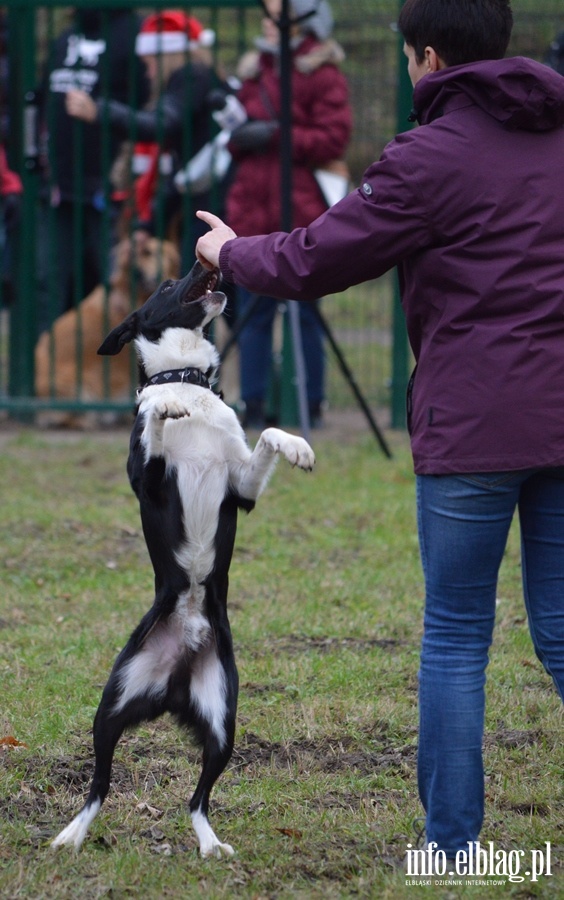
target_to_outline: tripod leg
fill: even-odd
[[[353,393],[371,428],[382,450],[387,458],[392,458],[392,454],[386,441],[366,401],[357,384],[353,374],[344,357],[327,322],[321,312],[318,304],[314,304],[313,308],[322,328],[335,355],[342,372],[349,384]],[[238,318],[229,338],[222,351],[221,358],[223,360],[237,339],[241,331],[252,314],[259,300],[259,296],[255,296],[255,301],[251,302],[242,317]],[[301,420],[302,430],[305,423],[305,430],[309,431],[309,422],[307,418]],[[295,338],[293,334],[293,343],[295,347]]]
[[[309,440],[309,415],[307,403],[305,367],[301,337],[301,333],[298,308],[296,303],[285,302],[289,317],[296,379],[297,398],[301,431],[305,439]],[[237,341],[241,332],[251,317],[260,300],[260,295],[255,295],[254,299],[248,305],[245,311],[237,320],[220,354],[220,361],[223,362],[231,349]]]
[[[310,438],[310,423],[307,396],[306,381],[306,373],[298,305],[295,301],[286,303],[290,323],[296,382],[296,393],[301,433],[308,442]]]
[[[368,405],[357,384],[353,374],[346,361],[330,329],[318,306],[315,304],[315,311],[317,316],[331,347],[334,352],[342,372],[349,384],[382,450],[387,458],[392,459],[392,454],[383,435],[376,422]]]

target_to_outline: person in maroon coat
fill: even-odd
[[[314,170],[343,159],[350,137],[352,120],[346,79],[338,67],[344,57],[343,49],[331,38],[332,16],[326,0],[316,4],[310,0],[292,0],[291,13],[296,18],[315,9],[315,13],[293,26],[292,47],[292,84],[291,127],[292,157],[292,226],[307,225],[328,207],[314,174]],[[237,73],[242,82],[238,97],[249,119],[233,132],[229,146],[235,163],[235,173],[226,200],[226,218],[239,235],[275,232],[281,228],[280,106],[280,75],[279,32],[275,20],[280,15],[281,0],[268,0],[267,5],[271,18],[265,16],[262,37],[257,40],[256,48],[242,57]],[[240,334],[241,395],[246,407],[245,424],[259,427],[264,424],[265,404],[272,353],[272,327],[279,301],[262,296],[257,306],[254,295],[242,290],[238,292],[238,315],[247,317],[249,306],[253,309]],[[307,380],[307,393],[310,415],[314,424],[320,420],[324,391],[324,356],[321,330],[313,309],[305,307],[299,310]]]
[[[564,78],[546,66],[523,57],[504,59],[513,20],[508,0],[406,0],[399,16],[419,127],[396,137],[363,176],[360,187],[306,227],[285,233],[239,238],[215,216],[198,214],[213,227],[196,245],[199,260],[246,288],[305,300],[376,277],[397,264],[410,342],[417,364],[407,400],[416,480],[419,536],[426,591],[420,670],[418,783],[425,819],[427,847],[438,872],[463,874],[478,841],[484,814],[483,741],[486,669],[495,620],[497,579],[513,515],[518,512],[521,530],[523,587],[533,647],[562,698],[564,687]]]

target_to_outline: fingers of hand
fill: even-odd
[[[225,226],[225,223],[217,216],[209,212],[199,210],[196,214],[198,218],[205,222],[212,228],[216,228],[218,227]]]

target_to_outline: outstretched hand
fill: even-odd
[[[196,245],[196,256],[199,261],[205,268],[210,269],[219,268],[219,254],[224,244],[237,236],[234,231],[230,228],[218,217],[206,211],[197,211],[196,216],[210,226],[211,231],[199,238]]]
[[[65,100],[66,111],[69,115],[87,122],[93,122],[97,120],[98,114],[98,110],[96,104],[89,94],[84,91],[77,89],[71,89],[66,93]]]

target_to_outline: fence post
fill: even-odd
[[[14,268],[16,280],[14,302],[10,311],[9,392],[12,397],[28,397],[34,395],[34,349],[36,333],[35,310],[35,249],[37,186],[37,130],[35,97],[33,92],[36,84],[35,63],[35,9],[29,5],[12,10],[8,7],[9,35],[9,57],[12,103],[10,107],[12,152],[14,157],[23,162],[18,168],[23,184],[23,192],[20,227],[16,238]]]
[[[407,421],[405,400],[408,381],[409,351],[404,317],[401,302],[397,270],[394,274],[394,288],[392,330],[392,367],[391,390],[391,424],[393,428],[405,429]],[[398,33],[398,82],[397,105],[397,132],[406,131],[409,126],[407,121],[412,105],[412,86],[408,75],[406,60],[403,50],[403,37]],[[405,0],[399,0],[398,13],[402,6]]]

